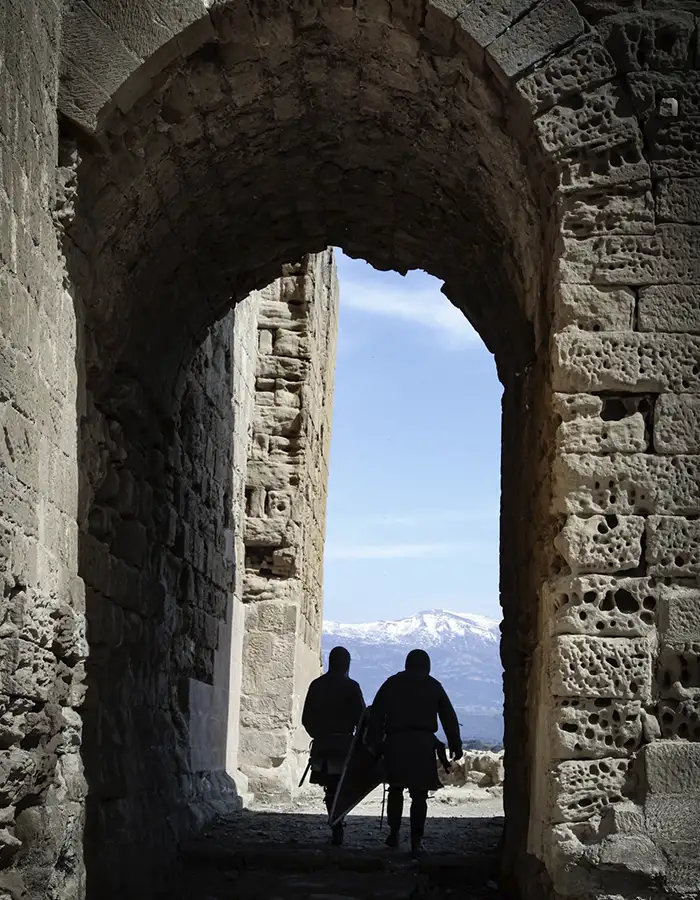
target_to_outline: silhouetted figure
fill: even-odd
[[[462,743],[456,713],[442,685],[430,675],[430,659],[426,651],[411,650],[406,659],[405,670],[388,678],[379,690],[370,711],[367,742],[372,747],[378,748],[382,745],[385,767],[385,778],[389,785],[387,815],[390,832],[385,843],[393,847],[398,846],[403,808],[403,791],[408,788],[411,798],[410,822],[411,826],[411,855],[415,858],[419,857],[427,813],[427,793],[439,788],[436,754],[436,735],[439,719],[446,736],[452,759],[459,759],[462,755]]]
[[[342,771],[343,765],[351,744],[353,734],[365,708],[364,700],[360,686],[357,682],[349,678],[350,654],[344,647],[335,647],[330,651],[328,672],[312,682],[307,693],[302,716],[302,724],[313,740],[310,756],[311,775],[310,782],[323,785],[325,794],[324,798],[329,815]],[[337,846],[343,842],[344,823],[340,823],[332,829],[332,843]]]

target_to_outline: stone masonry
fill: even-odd
[[[502,884],[514,897],[641,900],[696,896],[700,885],[700,588],[698,566],[700,499],[700,53],[697,0],[292,0],[0,0],[0,568],[3,594],[0,639],[0,898],[152,897],[182,838],[216,809],[236,807],[247,788],[240,766],[265,790],[291,779],[300,739],[293,736],[301,690],[318,663],[314,643],[320,620],[320,573],[332,375],[332,290],[321,289],[307,256],[336,245],[383,268],[422,268],[435,275],[493,352],[504,387],[501,530],[506,769]],[[305,343],[290,324],[300,312],[299,280],[314,290]],[[278,297],[243,300],[281,277]]]
[[[240,725],[240,765],[256,795],[291,797],[306,760],[299,755],[307,747],[300,724],[301,707],[310,681],[320,674],[320,645],[322,625],[322,578],[337,321],[338,289],[333,258],[328,253],[310,257],[299,267],[290,267],[283,277],[259,293],[258,343],[253,424],[248,462],[244,526],[245,570],[243,577],[245,628]]]

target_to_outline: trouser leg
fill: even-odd
[[[329,776],[327,778],[327,782],[324,788],[324,800],[328,813],[330,814],[335,796],[340,780],[340,776]]]
[[[396,833],[400,831],[403,809],[403,787],[390,786],[388,791],[387,810],[387,820],[391,832]]]
[[[428,792],[422,791],[410,790],[411,802],[410,816],[411,834],[411,840],[412,844],[419,844],[423,837],[427,815],[427,800]]]

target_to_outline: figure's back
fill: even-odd
[[[387,731],[422,730],[437,731],[440,702],[444,692],[440,683],[430,675],[418,674],[403,671],[389,678],[382,689],[384,696],[380,699],[384,708]]]
[[[308,733],[313,737],[331,734],[350,734],[354,729],[364,708],[361,690],[358,683],[350,678],[332,673],[326,673],[313,681],[310,685],[305,704],[302,722]]]

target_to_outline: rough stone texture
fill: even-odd
[[[580,636],[559,636],[554,644],[551,665],[552,690],[556,696],[563,697],[615,698],[649,700],[651,691],[651,663],[649,642],[643,639],[609,638],[597,638]]]
[[[586,820],[605,811],[609,805],[622,802],[632,787],[629,773],[630,763],[628,759],[605,758],[594,761],[571,761],[563,762],[558,766],[552,782],[554,794],[553,799],[553,818],[559,822],[577,822]]]
[[[562,759],[586,759],[613,756],[627,757],[639,748],[643,737],[642,705],[639,701],[623,702],[606,698],[593,700],[561,699],[552,707],[552,739],[557,756]]]
[[[647,533],[647,547],[646,556],[651,574],[665,576],[694,577],[700,575],[700,521],[696,519],[690,520],[685,518],[668,516],[652,516],[648,518]]]
[[[700,333],[700,305],[698,301],[698,290],[696,286],[680,285],[670,285],[649,286],[639,291],[639,330],[647,332],[659,332]]]
[[[602,637],[639,637],[652,633],[656,627],[658,606],[657,599],[658,589],[649,578],[616,577],[593,574],[589,575],[562,576],[545,585],[543,592],[545,611],[552,634],[587,634]]]
[[[658,453],[671,454],[700,454],[700,396],[693,394],[666,394],[659,397],[655,407],[654,426],[654,448]]]
[[[616,572],[638,568],[642,552],[641,539],[645,529],[644,519],[638,516],[608,517],[598,515],[585,519],[571,515],[553,544],[562,555],[573,573],[590,572]]]
[[[240,764],[256,794],[291,799],[306,761],[300,754],[307,746],[300,724],[301,707],[309,682],[320,673],[320,647],[322,624],[322,577],[338,304],[338,286],[332,254],[310,257],[260,294],[254,410],[246,484],[246,507],[244,523],[245,569],[242,600],[246,605],[241,718]]]
[[[292,731],[303,681],[315,666],[324,483],[321,384],[329,385],[331,358],[314,375],[312,345],[283,323],[259,331],[258,348],[267,365],[255,387],[254,432],[270,440],[241,449],[252,407],[250,342],[222,323],[236,303],[277,279],[284,266],[335,243],[383,268],[423,268],[436,275],[494,352],[503,384],[502,596],[506,731],[504,883],[511,895],[638,898],[697,888],[696,792],[649,794],[620,774],[639,744],[699,740],[700,645],[694,632],[695,525],[700,509],[695,403],[698,388],[700,272],[697,3],[548,0],[251,4],[153,0],[4,0],[0,6],[0,295],[0,564],[4,584],[0,700],[3,739],[0,895],[77,900],[84,894],[83,851],[94,896],[148,896],[180,835],[220,803],[239,802],[232,776],[241,755],[254,754],[256,769],[297,755]],[[313,438],[294,457],[289,428],[295,416]],[[268,703],[263,681],[284,685],[280,710]],[[600,733],[589,709],[598,701],[612,704]],[[90,791],[84,843],[81,754]],[[296,503],[289,495],[291,464],[305,486]],[[83,681],[85,619],[90,643],[85,701]],[[308,397],[289,388],[310,376]],[[283,611],[273,590],[291,591]]]

